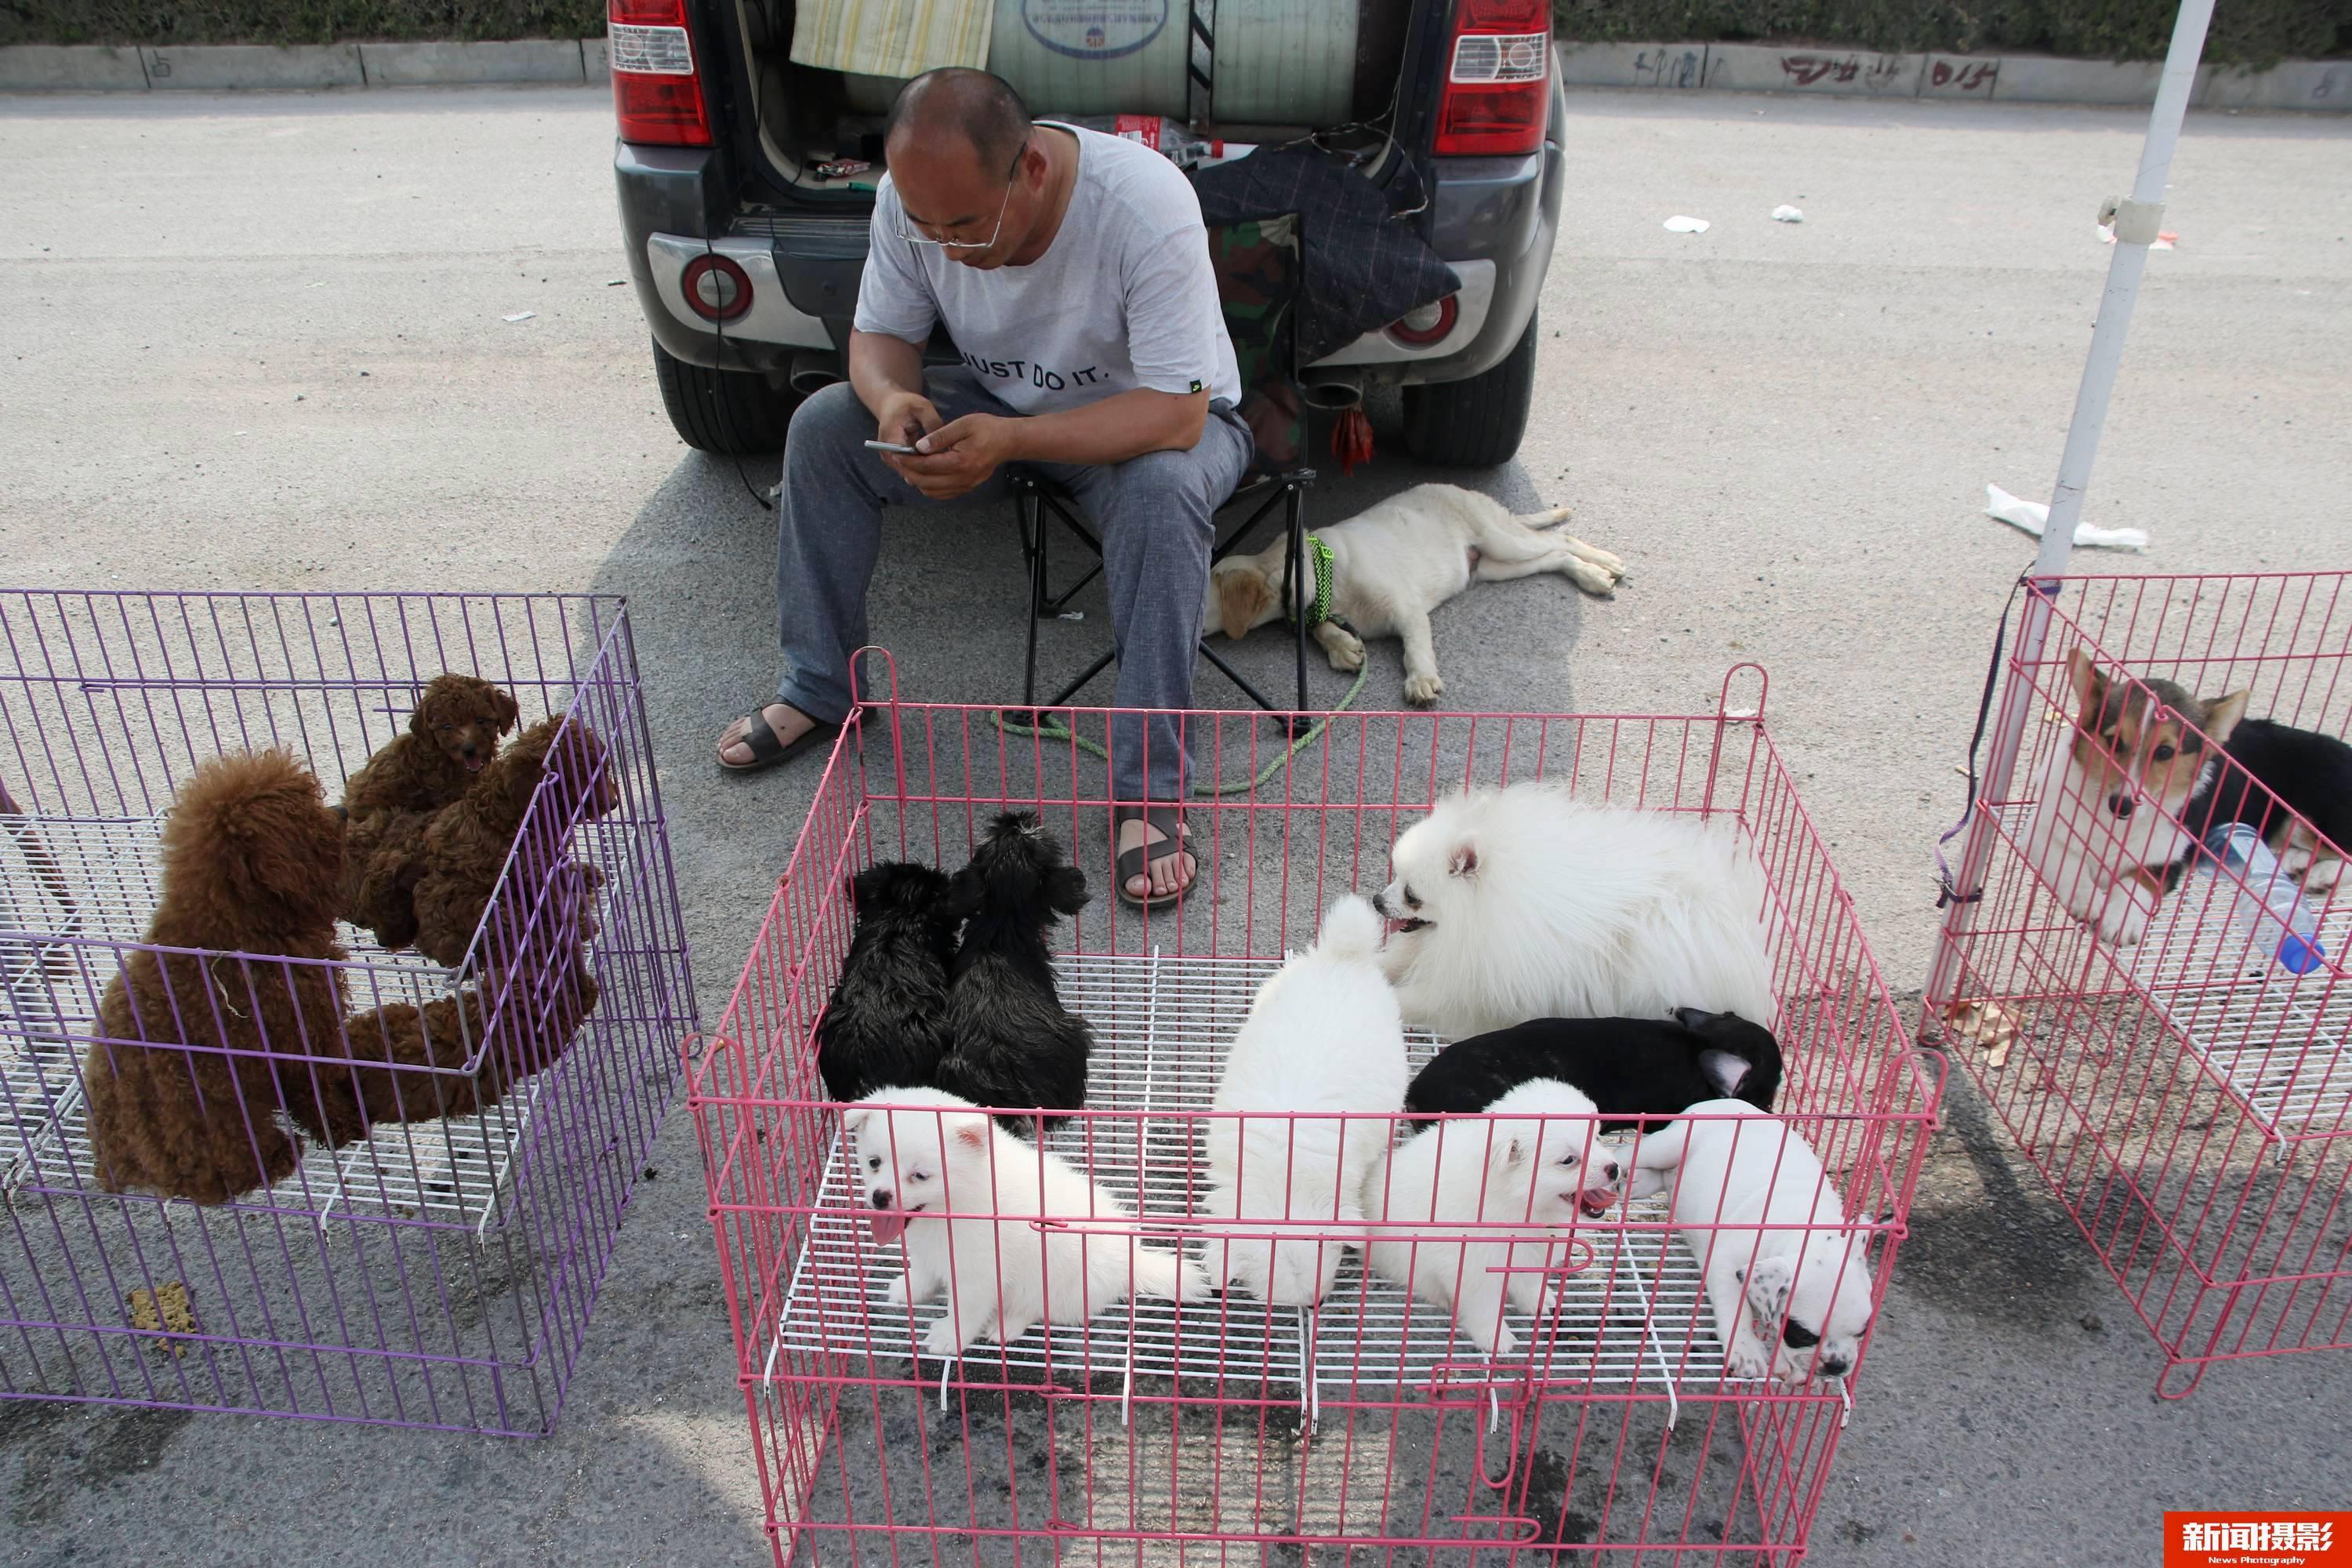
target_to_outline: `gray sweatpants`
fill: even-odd
[[[1111,466],[1033,465],[1069,489],[1099,531],[1118,662],[1115,705],[1120,709],[1188,710],[1213,538],[1213,512],[1237,486],[1251,455],[1250,438],[1235,421],[1212,416],[1193,449],[1150,453]],[[866,591],[877,559],[884,507],[929,503],[862,444],[875,436],[876,421],[845,382],[825,387],[802,403],[791,421],[780,500],[777,592],[782,668],[777,699],[822,721],[839,721],[851,707],[848,657],[868,640]],[[1113,798],[1124,802],[1176,803],[1184,798],[1186,760],[1173,713],[1122,718],[1111,727]],[[975,412],[1014,414],[961,366],[929,369],[925,390],[945,421]],[[1002,498],[1006,485],[1001,473],[975,494]],[[1025,598],[1007,614],[1026,613]]]

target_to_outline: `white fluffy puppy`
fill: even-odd
[[[1608,595],[1625,574],[1619,557],[1553,530],[1570,516],[1566,506],[1522,518],[1489,496],[1452,485],[1431,483],[1392,496],[1350,520],[1315,531],[1332,555],[1330,613],[1349,622],[1362,637],[1395,637],[1402,638],[1406,701],[1418,707],[1433,703],[1444,689],[1434,655],[1430,613],[1471,585],[1546,573],[1563,574],[1591,594]],[[1264,552],[1221,561],[1212,571],[1205,619],[1235,640],[1284,614],[1286,542],[1279,541]],[[1364,644],[1346,628],[1326,619],[1311,628],[1334,668],[1353,671],[1364,664]]]
[[[1118,1231],[1135,1217],[1117,1197],[1059,1156],[1014,1138],[961,1097],[925,1087],[879,1089],[845,1112],[877,1246],[904,1237],[908,1270],[887,1292],[888,1305],[900,1309],[947,1289],[950,1311],[926,1334],[926,1353],[952,1357],[985,1335],[1009,1344],[1040,1321],[1081,1323],[1133,1294],[1170,1299],[1204,1300],[1210,1288],[1196,1266],[1174,1253],[1140,1247]],[[1091,1221],[1086,1230],[1040,1229],[1030,1221],[1040,1216]]]
[[[1641,1139],[1634,1153],[1633,1198],[1666,1189],[1661,1172],[1675,1170],[1671,1218],[1699,1264],[1730,1376],[1801,1383],[1816,1374],[1836,1380],[1851,1370],[1874,1309],[1865,1234],[1850,1227],[1841,1200],[1811,1146],[1779,1119],[1742,1100],[1724,1099],[1690,1105],[1685,1119]]]
[[[1407,1022],[1457,1039],[1545,1016],[1658,1018],[1682,1007],[1732,1013],[1771,1028],[1776,1017],[1764,922],[1768,891],[1759,868],[1728,820],[1704,821],[1689,814],[1580,805],[1548,783],[1531,782],[1450,796],[1398,838],[1391,852],[1392,879],[1375,899],[1380,913],[1396,924],[1382,955]]]
[[[1391,1145],[1393,1126],[1373,1118],[1401,1112],[1409,1073],[1398,1003],[1378,963],[1382,923],[1367,900],[1350,894],[1331,904],[1314,946],[1292,958],[1261,985],[1227,1058],[1212,1105],[1216,1111],[1283,1113],[1211,1121],[1207,1136],[1211,1187],[1202,1209],[1210,1219],[1276,1219],[1290,1222],[1283,1229],[1220,1226],[1236,1237],[1264,1235],[1267,1239],[1210,1239],[1202,1258],[1210,1279],[1220,1285],[1234,1284],[1277,1305],[1313,1306],[1336,1282],[1344,1246],[1328,1233],[1361,1222],[1360,1192],[1365,1174]]]
[[[1451,1310],[1461,1331],[1490,1356],[1511,1356],[1517,1336],[1502,1318],[1505,1300],[1520,1311],[1547,1316],[1557,1303],[1541,1273],[1580,1215],[1601,1220],[1622,1194],[1627,1172],[1619,1142],[1599,1138],[1595,1103],[1580,1091],[1556,1079],[1530,1079],[1486,1108],[1495,1120],[1445,1119],[1423,1129],[1368,1173],[1361,1204],[1373,1221],[1367,1251],[1371,1268],[1423,1300]],[[1415,1228],[1385,1230],[1381,1226],[1403,1224]]]

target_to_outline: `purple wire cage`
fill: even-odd
[[[0,1394],[537,1435],[555,1420],[622,1215],[674,1090],[696,1004],[625,602],[611,596],[0,592]],[[159,901],[163,828],[176,792],[212,757],[276,748],[308,762],[331,803],[370,752],[403,731],[424,684],[444,670],[481,676],[513,693],[525,728],[557,714],[596,743],[553,748],[469,948],[453,970],[339,924],[340,962],[144,945]],[[244,1159],[245,1192],[172,1195],[129,1184],[93,1140],[91,1095],[102,1052],[121,1089],[125,1060],[162,1089],[177,1132]],[[100,1000],[118,975],[139,1009],[137,1038],[100,1026]]]

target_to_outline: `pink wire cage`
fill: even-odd
[[[1941,1032],[2156,1339],[2166,1360],[2158,1392],[2185,1397],[2214,1362],[2352,1345],[2352,989],[2346,986],[2352,900],[2335,879],[2344,850],[2224,756],[2218,784],[2288,856],[2274,891],[2294,909],[2281,921],[2256,915],[2261,887],[2182,842],[2171,887],[2143,897],[2144,931],[2097,933],[2078,915],[2170,838],[2127,826],[2153,812],[2168,826],[2195,814],[2181,797],[2210,749],[2179,754],[2128,786],[2130,815],[2080,796],[2082,773],[2060,761],[2100,743],[2085,731],[2070,664],[2075,653],[2161,718],[2173,713],[2147,682],[2162,679],[2202,700],[2247,691],[2244,714],[2341,738],[2352,734],[2352,579],[2342,574],[2053,578],[2048,637],[2038,653],[2009,655],[2003,704],[2024,708],[2023,739],[2011,786],[1974,802],[1968,854],[1982,863],[1981,896],[1948,909],[1925,1005],[1925,1029]],[[2315,934],[2322,955],[2300,973],[2277,957],[2289,930]]]
[[[676,1049],[696,1016],[681,921],[624,601],[586,595],[0,593],[0,1394],[535,1435],[555,1420],[623,1213],[676,1083]],[[477,675],[512,692],[526,727],[548,716],[594,740],[553,748],[469,947],[454,971],[339,926],[342,960],[150,946],[143,941],[163,893],[161,847],[174,797],[208,760],[277,749],[308,764],[331,803],[352,772],[404,728],[425,684],[444,670]],[[87,1062],[142,1073],[194,1116],[184,1134],[226,1145],[226,1198],[124,1179],[124,1152],[97,1132]],[[101,1026],[101,997],[116,980],[143,1005],[132,1030]]]
[[[725,1016],[687,1062],[743,1389],[776,1561],[996,1561],[1028,1549],[1139,1563],[1243,1550],[1544,1547],[1594,1561],[1635,1545],[1643,1561],[1793,1562],[1801,1555],[1858,1377],[1786,1384],[1727,1377],[1695,1260],[1654,1199],[1493,1265],[1545,1282],[1542,1311],[1508,1310],[1509,1351],[1486,1355],[1445,1310],[1365,1271],[1361,1247],[1380,1227],[1304,1206],[1254,1232],[1202,1218],[1202,1150],[1224,1115],[1209,1110],[1223,1056],[1262,980],[1309,940],[1332,899],[1384,882],[1393,838],[1449,790],[1546,777],[1579,797],[1721,820],[1762,867],[1788,1124],[1821,1152],[1834,1201],[1816,1229],[1850,1238],[1880,1289],[1901,1236],[1941,1084],[1940,1058],[1914,1053],[1836,874],[1763,727],[1763,672],[1743,666],[1712,716],[1339,714],[1298,751],[1261,714],[1194,711],[1180,719],[1200,780],[1187,809],[1200,878],[1181,905],[1139,914],[1113,897],[1107,771],[1111,710],[1062,710],[1043,735],[1004,726],[992,710],[898,701],[894,679],[846,725]],[[1021,1226],[1123,1257],[1269,1233],[1347,1253],[1335,1289],[1315,1308],[1277,1307],[1245,1293],[1137,1301],[940,1359],[921,1347],[948,1308],[889,1299],[898,1255],[870,1238],[842,1115],[815,1074],[814,1036],[852,933],[845,880],[874,861],[911,858],[953,869],[1003,809],[1034,811],[1087,874],[1094,900],[1059,931],[1058,985],[1096,1036],[1087,1107],[1042,1143],[1108,1189],[1116,1209]],[[951,1210],[986,1219],[1015,1164],[1045,1156],[1018,1143]],[[1498,1222],[1412,1225],[1419,1248],[1495,1242]],[[1321,1132],[1387,1144],[1399,1129],[1388,1116],[1321,1120]],[[1449,1118],[1444,1135],[1482,1147],[1501,1122]],[[1282,1142],[1318,1118],[1252,1117]],[[1442,1042],[1408,1033],[1415,1066]],[[1590,1154],[1595,1129],[1567,1129]]]

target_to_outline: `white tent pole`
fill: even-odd
[[[2022,689],[2022,668],[2042,659],[2059,576],[2067,565],[2150,245],[2158,237],[2165,188],[2211,16],[2212,0],[2184,0],[2179,10],[2131,197],[2109,202],[2100,216],[2114,222],[2116,240],[2045,525],[2011,661],[2020,671],[2001,704],[1978,801],[2008,800],[2028,714],[2034,706],[2030,690]],[[1993,843],[1990,819],[1980,805],[1972,805],[1972,818],[1925,994],[1931,1008],[1949,1004],[1961,941],[1969,928]]]

